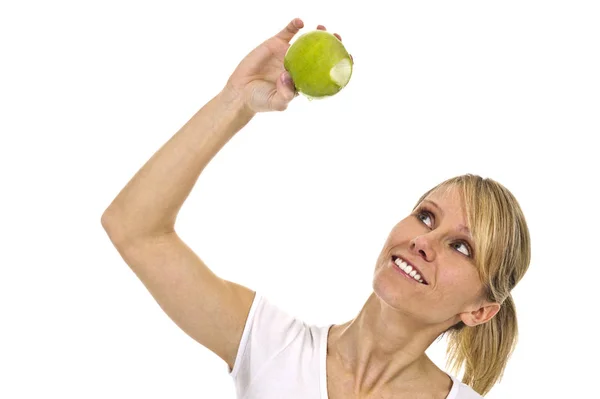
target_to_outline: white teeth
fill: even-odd
[[[405,262],[398,258],[396,258],[395,262],[398,267],[400,268],[406,273],[421,283],[425,282],[422,280],[420,275],[409,265]]]

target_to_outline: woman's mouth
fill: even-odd
[[[392,261],[396,267],[396,269],[402,273],[406,277],[416,282],[426,285],[428,284],[418,272],[414,270],[412,266],[407,264],[406,262],[396,256],[392,256]]]

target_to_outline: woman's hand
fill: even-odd
[[[288,105],[298,94],[289,74],[285,69],[283,64],[285,55],[290,45],[290,40],[305,26],[301,19],[295,18],[281,31],[258,46],[241,61],[228,80],[224,90],[228,98],[235,97],[241,100],[246,108],[253,113],[275,111],[282,111],[287,109]],[[326,30],[324,26],[318,24],[317,29]],[[334,34],[340,41],[341,37],[337,34]]]

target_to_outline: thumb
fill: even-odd
[[[273,104],[274,108],[282,110],[287,108],[288,103],[294,99],[297,94],[296,88],[288,71],[283,71],[280,76],[276,83],[276,93],[273,99]]]

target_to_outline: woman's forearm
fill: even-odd
[[[203,169],[225,144],[242,128],[251,120],[254,114],[242,105],[241,99],[223,90],[205,105],[172,137],[150,158],[121,191],[102,215],[102,224],[109,234],[113,242],[120,241],[134,240],[141,237],[172,232],[178,212],[191,191]]]

